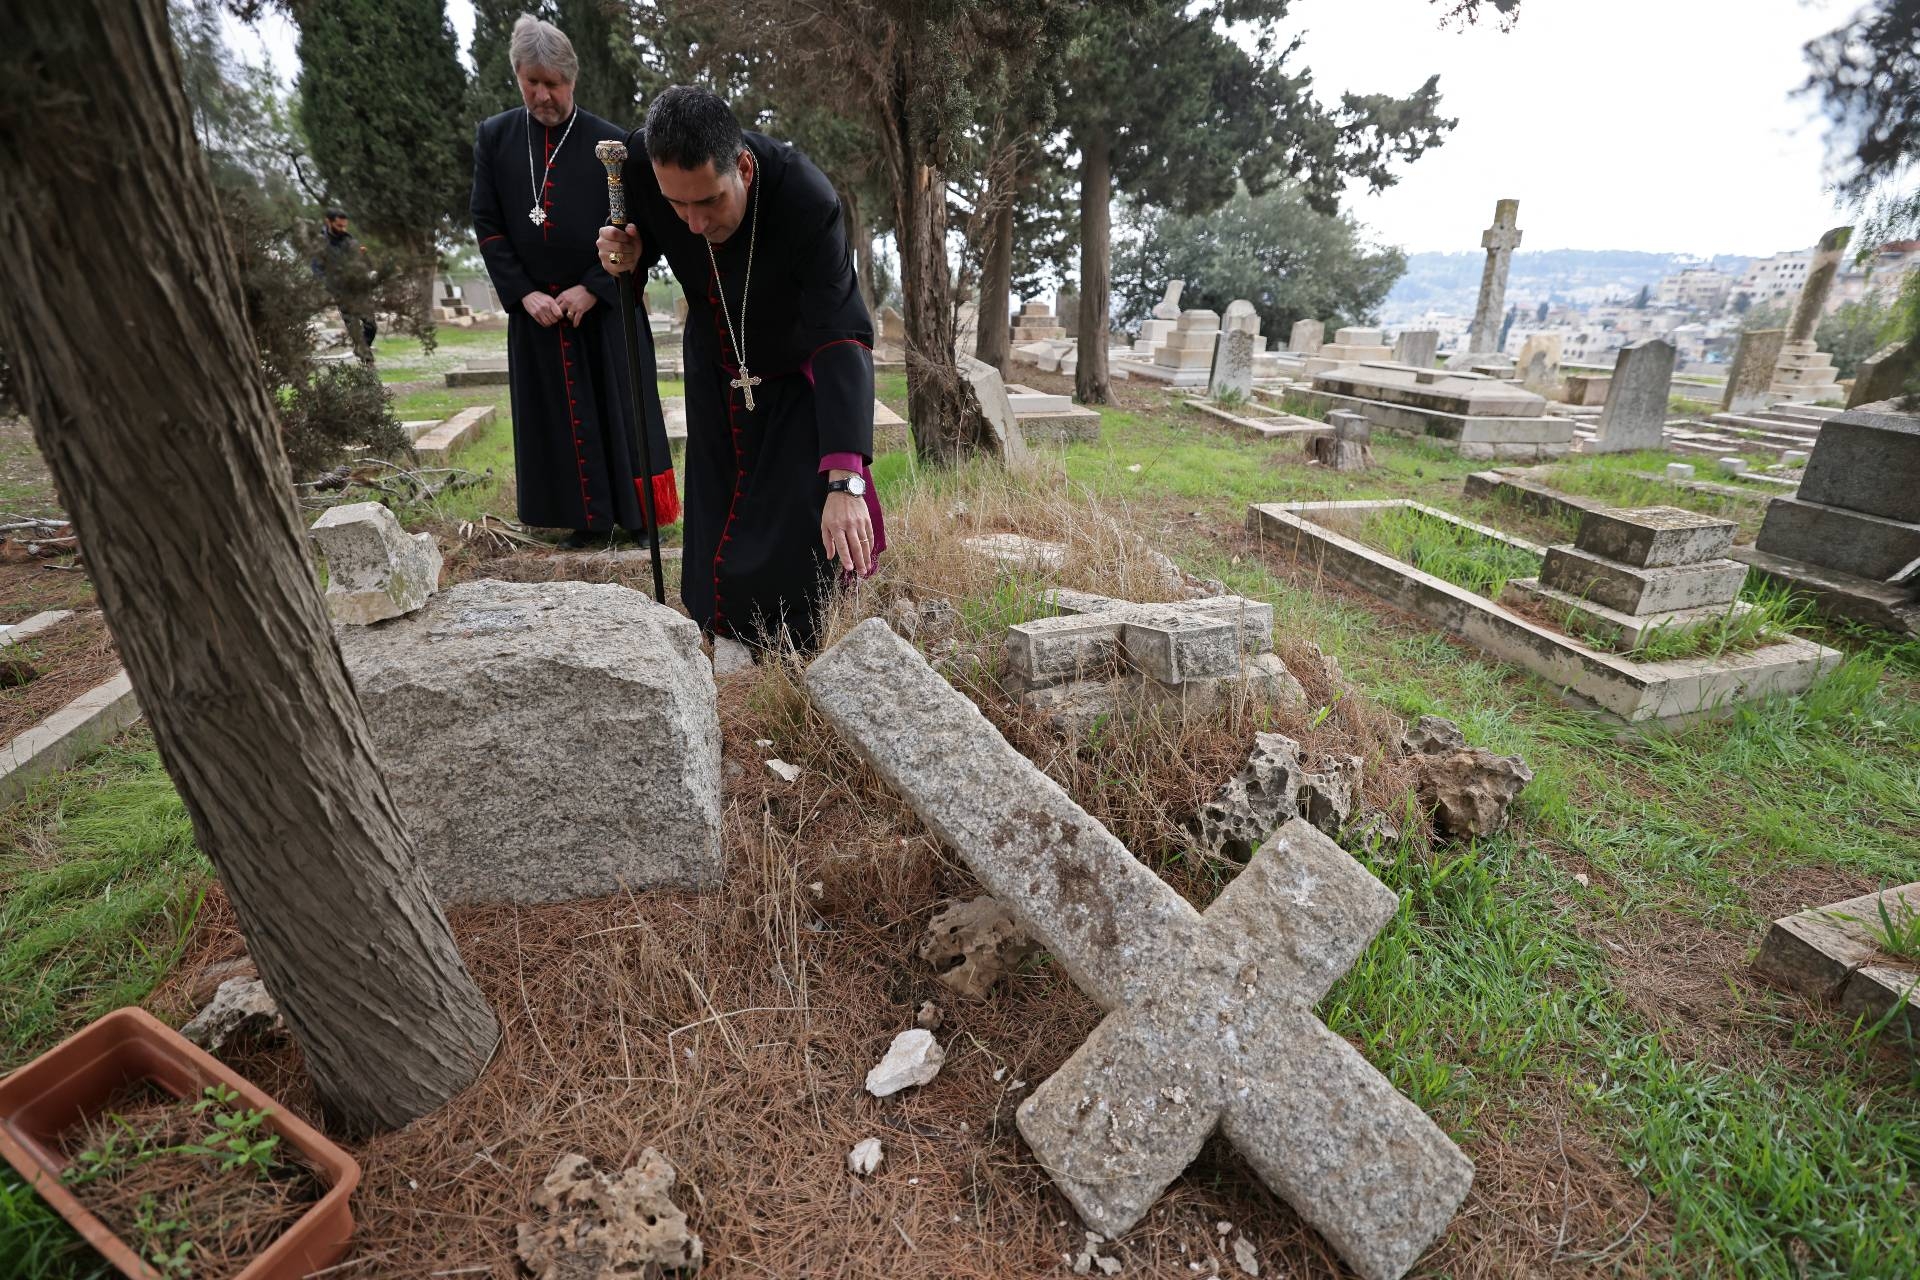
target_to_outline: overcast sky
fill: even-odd
[[[1405,93],[1438,72],[1445,113],[1460,120],[1444,146],[1402,170],[1401,182],[1383,195],[1354,199],[1352,209],[1384,241],[1412,250],[1476,250],[1499,197],[1518,198],[1524,249],[1583,248],[1761,255],[1810,246],[1824,230],[1844,220],[1825,187],[1823,130],[1811,102],[1791,95],[1806,76],[1800,47],[1845,19],[1862,0],[1523,0],[1516,29],[1440,29],[1430,0],[1296,0],[1288,26],[1307,33],[1300,56],[1329,100],[1343,91]],[[297,71],[293,34],[284,18],[270,18],[259,35],[235,28],[234,42],[250,60],[269,59],[288,82]],[[450,0],[449,12],[463,45],[472,37],[469,0]]]

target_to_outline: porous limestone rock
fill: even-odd
[[[1200,841],[1207,850],[1243,863],[1275,831],[1294,817],[1303,817],[1330,834],[1336,834],[1350,816],[1360,768],[1358,757],[1324,755],[1315,763],[1321,767],[1311,771],[1303,764],[1300,744],[1283,734],[1262,732],[1255,735],[1255,746],[1246,766],[1203,807],[1195,820]]]
[[[181,1034],[188,1040],[209,1052],[216,1052],[230,1039],[246,1031],[262,1029],[284,1032],[285,1024],[274,1000],[259,977],[235,977],[222,982],[215,991],[212,1001],[181,1029]]]
[[[849,1152],[847,1158],[847,1165],[849,1172],[861,1176],[869,1175],[876,1171],[885,1156],[879,1139],[871,1137],[858,1142]]]
[[[1425,716],[1403,736],[1403,748],[1418,759],[1418,795],[1434,811],[1436,828],[1441,834],[1461,838],[1488,836],[1504,827],[1512,802],[1533,777],[1533,772],[1518,756],[1498,757],[1485,749],[1468,745],[1458,725],[1441,717]]]
[[[1036,949],[1009,911],[991,896],[983,895],[967,902],[950,904],[931,919],[918,945],[919,956],[934,966],[938,980],[960,995],[979,998],[1001,977],[1014,969]]]
[[[476,580],[453,586],[410,615],[378,627],[339,629],[338,640],[373,733],[377,756],[434,887],[445,902],[554,902],[653,887],[713,889],[723,878],[720,832],[721,754],[714,681],[694,621],[625,586],[568,581],[525,583]]]
[[[431,534],[408,535],[392,512],[378,501],[338,505],[324,512],[310,528],[309,535],[328,566],[328,583],[325,596],[332,618],[339,623],[363,625],[401,616],[421,608],[436,591],[443,558]]]
[[[945,1061],[945,1054],[930,1030],[915,1028],[898,1033],[882,1059],[866,1076],[865,1087],[874,1097],[886,1097],[908,1088],[929,1083],[937,1076]]]
[[[703,1243],[688,1227],[686,1216],[669,1198],[677,1175],[666,1159],[650,1147],[643,1150],[639,1162],[614,1178],[598,1171],[586,1157],[572,1153],[561,1156],[532,1199],[542,1218],[517,1226],[517,1253],[534,1280],[621,1280],[676,1271],[689,1273],[701,1266]]]

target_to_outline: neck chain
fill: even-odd
[[[548,220],[544,204],[544,193],[554,160],[558,157],[577,118],[577,109],[571,112],[562,138],[547,159],[544,172],[537,181],[534,175],[534,162],[531,141],[531,128],[534,121],[531,110],[527,108],[527,148],[530,183],[533,187],[533,203],[528,214],[529,220],[536,226],[541,226]]]
[[[727,385],[743,392],[745,408],[751,413],[755,407],[754,387],[762,383],[763,379],[751,375],[746,360],[745,345],[748,299],[758,222],[757,211],[761,186],[756,155],[753,170],[753,193],[752,226],[750,230],[748,257],[742,292],[742,314],[739,329],[735,330],[725,295],[724,286],[710,240],[706,244],[730,340],[735,355],[739,375]]]

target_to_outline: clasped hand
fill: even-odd
[[[563,320],[576,326],[598,300],[584,285],[575,285],[555,296],[533,291],[522,298],[522,305],[530,318],[543,327],[550,327]]]

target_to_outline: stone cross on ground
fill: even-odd
[[[1399,1278],[1446,1226],[1471,1185],[1472,1164],[1425,1114],[1311,1011],[1395,911],[1396,896],[1341,849],[1303,821],[1290,822],[1266,843],[1202,916],[1001,736],[985,717],[880,620],[871,618],[814,661],[804,676],[810,697],[824,715],[1108,1014],[1090,1039],[1018,1109],[1022,1135],[1090,1228],[1112,1237],[1134,1226],[1218,1127],[1263,1178],[1367,1280]]]
[[[1512,253],[1521,243],[1522,233],[1517,227],[1517,199],[1502,199],[1497,202],[1494,224],[1483,232],[1483,245],[1487,255],[1468,347],[1470,353],[1492,352],[1498,349],[1498,335],[1503,315],[1506,289]]]

